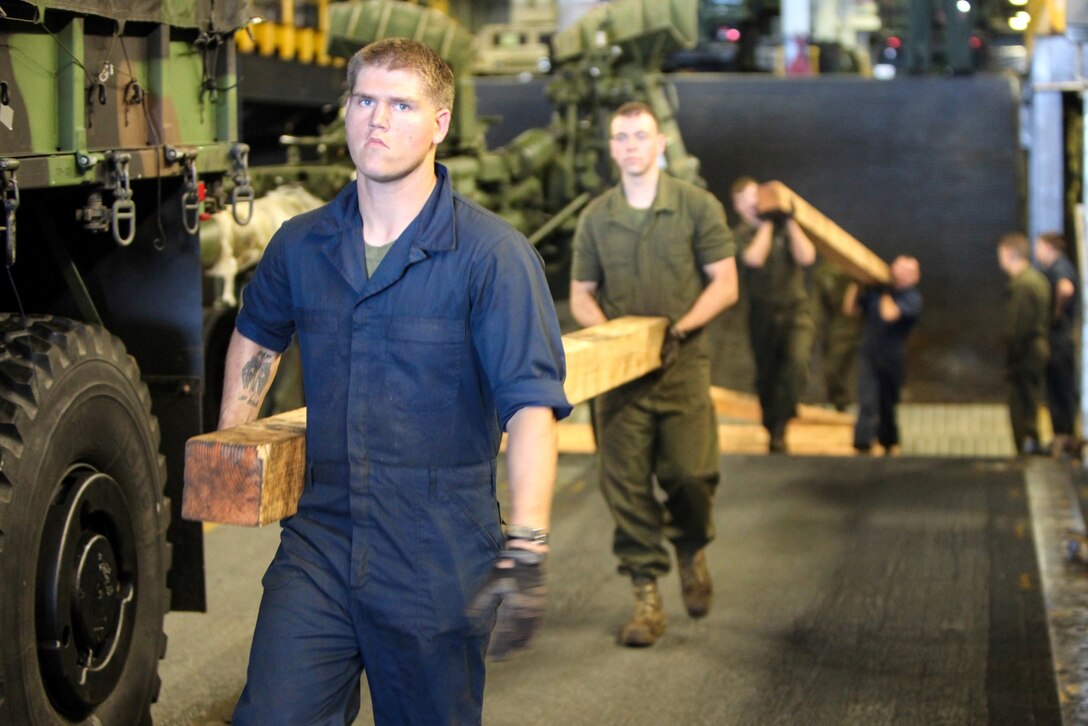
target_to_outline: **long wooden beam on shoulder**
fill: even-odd
[[[258,527],[294,514],[304,484],[306,409],[299,409],[228,429],[191,438],[186,445],[182,515],[185,519]],[[660,351],[667,326],[666,318],[644,317],[623,317],[563,336],[567,367],[565,391],[571,404],[582,402],[660,367]]]
[[[771,181],[759,185],[758,196],[758,209],[761,214],[778,212],[791,214],[815,245],[820,253],[838,265],[853,279],[863,284],[889,284],[891,280],[889,267],[881,258],[781,182]]]

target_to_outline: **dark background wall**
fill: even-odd
[[[701,159],[705,181],[732,214],[728,187],[738,175],[781,180],[886,260],[906,251],[920,259],[927,310],[911,341],[907,399],[934,401],[998,400],[1003,398],[1000,343],[1004,282],[996,263],[995,242],[1003,232],[1023,228],[1020,155],[1017,132],[1017,87],[1003,76],[908,78],[885,82],[848,77],[785,80],[758,76],[694,74],[675,76],[681,132],[690,151]],[[489,145],[498,146],[527,127],[545,125],[551,115],[540,80],[485,79],[478,84],[480,113],[504,117],[489,133]],[[715,383],[750,390],[751,371],[738,310],[725,317],[717,337],[721,351],[715,366]],[[814,379],[808,398],[818,400],[822,392]]]

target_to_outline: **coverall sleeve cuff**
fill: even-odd
[[[552,408],[558,421],[570,415],[572,408],[565,395],[562,383],[558,381],[537,380],[520,382],[496,392],[496,407],[500,414],[501,429],[505,431],[510,418],[522,408],[529,407],[537,407]]]

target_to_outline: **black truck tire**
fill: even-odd
[[[157,420],[151,415],[150,394],[122,343],[103,329],[59,317],[0,315],[0,670],[0,724],[26,725],[83,724],[123,725],[150,723],[150,704],[159,696],[158,663],[167,645],[162,623],[170,602],[166,578],[171,561],[166,536],[170,502],[163,496],[166,472]]]

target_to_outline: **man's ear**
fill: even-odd
[[[433,143],[437,146],[443,141],[448,133],[452,114],[449,109],[442,109],[437,112],[435,133],[433,139]]]

